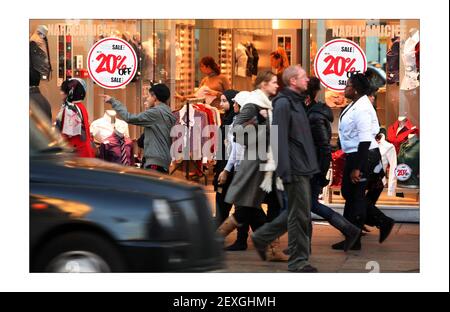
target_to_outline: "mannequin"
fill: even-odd
[[[417,127],[413,125],[405,113],[401,114],[397,120],[388,128],[387,135],[387,140],[394,145],[396,150],[397,154],[399,153],[401,144],[407,140],[410,133],[418,131]]]
[[[236,76],[242,77],[246,77],[247,64],[248,58],[245,45],[241,43],[239,43],[235,51],[236,69],[235,67]]]
[[[418,69],[416,65],[416,46],[419,42],[419,30],[415,28],[410,28],[409,36],[406,40],[404,44],[402,54],[402,58],[404,66],[405,73],[401,83],[400,90],[411,90],[416,88],[419,86],[418,73]]]
[[[69,78],[62,83],[61,88],[61,94],[63,103],[59,112],[56,118],[56,127],[61,133],[62,137],[66,139],[71,146],[75,149],[79,157],[95,157],[95,152],[92,147],[92,141],[88,131],[90,129],[88,112],[83,102],[86,96],[87,86],[86,82],[84,80],[77,78]]]
[[[130,138],[126,136],[116,128],[115,128],[111,134],[100,144],[99,149],[98,157],[103,160],[120,164],[127,166],[134,165],[133,142]]]
[[[116,114],[117,114],[115,110],[106,110],[104,115],[100,118],[92,122],[90,127],[90,131],[95,143],[98,144],[105,143],[105,140],[110,136],[116,131],[129,138],[129,134],[128,125],[125,121],[116,118]]]
[[[408,180],[404,181],[398,181],[398,185],[402,187],[413,188],[418,188],[420,184],[419,182],[420,172],[420,165],[419,167],[420,159],[420,141],[419,141],[417,129],[416,130],[407,135],[407,140],[401,145],[400,150],[398,157],[397,164],[404,164],[408,165],[411,169],[411,176]]]
[[[29,47],[29,87],[30,97],[41,109],[48,118],[48,121],[51,122],[52,118],[51,106],[47,99],[40,93],[39,85],[41,80],[50,80],[52,68],[51,67],[47,36],[48,28],[44,25],[39,25],[30,38]]]

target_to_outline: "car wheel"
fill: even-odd
[[[124,263],[119,253],[113,244],[105,238],[95,234],[80,232],[76,232],[66,234],[54,239],[44,246],[37,256],[33,271],[40,272],[71,273],[85,273],[122,272],[126,271]]]

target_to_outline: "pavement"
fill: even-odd
[[[420,260],[419,247],[420,242],[419,235],[420,228],[419,224],[400,223],[395,225],[388,239],[381,244],[377,243],[379,232],[377,228],[367,227],[371,231],[362,238],[362,249],[358,251],[350,251],[346,252],[333,250],[330,246],[334,243],[342,240],[343,236],[335,229],[326,222],[314,222],[311,262],[321,273],[367,273],[371,272],[390,273],[419,273],[420,267]],[[287,262],[265,262],[260,260],[249,238],[248,243],[248,249],[244,251],[225,252],[226,258],[226,265],[225,272],[251,273],[255,272],[268,273],[287,273]],[[236,230],[226,238],[226,245],[233,243],[236,236]],[[281,239],[281,248],[287,247],[287,233]]]

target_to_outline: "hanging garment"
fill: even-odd
[[[206,104],[195,104],[191,106],[193,107],[197,110],[206,113],[209,126],[214,126],[216,125],[215,118],[215,114],[210,105]],[[209,128],[211,132],[209,133],[209,137],[212,143],[210,151],[211,153],[215,154],[216,150],[217,129],[219,129],[216,127],[209,127]],[[212,155],[209,156],[211,157],[207,157],[208,159],[212,159]]]
[[[185,128],[183,133],[176,133],[176,135],[173,139],[173,143],[176,143],[175,148],[178,148],[173,152],[178,153],[176,161],[183,157],[183,152],[186,147],[189,147],[190,155],[188,156],[195,160],[199,160],[202,159],[202,148],[208,139],[207,137],[202,137],[202,130],[208,123],[208,118],[206,113],[198,110],[191,106],[189,110],[189,123],[188,125],[187,108],[185,104],[181,110],[172,113],[176,119],[176,125],[181,125]],[[185,130],[189,130],[189,146],[187,140],[187,135],[188,131]],[[180,137],[182,138],[181,145],[178,145]]]
[[[404,164],[408,165],[411,169],[411,175],[409,179],[405,181],[398,180],[397,185],[403,187],[418,188],[420,184],[419,182],[420,170],[420,141],[417,135],[415,135],[411,138],[408,138],[406,142],[401,145],[400,150],[397,161],[398,165]]]
[[[403,49],[402,59],[403,61],[405,71],[404,76],[401,82],[400,87],[401,90],[411,90],[418,87],[419,83],[418,76],[419,76],[418,69],[416,66],[416,46],[419,41],[419,33],[417,30],[413,35],[406,40]]]
[[[47,38],[41,38],[37,30],[33,34],[30,39],[29,45],[30,75],[30,86],[38,86],[41,79],[50,80],[50,77],[52,69],[50,60],[50,56]]]
[[[387,71],[387,84],[391,84],[399,82],[399,72],[400,52],[399,54],[400,48],[400,41],[398,38],[392,45],[388,52],[386,54],[387,65],[386,63]]]
[[[253,55],[251,50],[250,43],[247,43],[245,47],[247,49],[245,50],[247,57],[246,74],[247,77],[251,77],[252,76],[253,66]]]
[[[239,43],[235,51],[235,57],[236,63],[235,70],[236,76],[245,77],[246,77],[247,65],[248,58],[245,46],[240,43]]]
[[[133,148],[133,144],[132,140],[116,132],[115,132],[103,141],[99,149],[99,158],[111,162],[121,164],[126,166],[130,165],[134,165]]]
[[[113,134],[114,130],[116,130],[120,133],[124,134],[125,136],[129,138],[129,131],[128,124],[124,121],[115,116],[114,117],[115,119],[113,123],[112,118],[105,112],[104,116],[92,122],[90,126],[90,132],[92,135],[95,143],[100,144],[104,142],[107,138]]]
[[[403,128],[399,129],[400,124],[402,124],[398,120],[394,122],[391,126],[389,126],[387,133],[387,140],[395,146],[396,153],[398,154],[400,150],[400,145],[406,141],[408,137],[408,135],[414,132],[416,132],[419,130],[417,128],[413,126],[413,125],[409,119],[405,119]]]
[[[253,58],[253,65],[251,70],[251,74],[253,75],[257,75],[258,68],[259,56],[258,52],[253,43],[250,43],[250,50],[252,54]]]
[[[395,174],[395,169],[397,166],[397,154],[394,145],[386,141],[384,134],[380,134],[380,140],[378,141],[380,153],[382,158],[383,169],[386,174],[387,172],[388,165],[389,167],[388,193],[388,196],[395,196],[395,191],[397,180]],[[387,183],[386,176],[383,179],[383,184],[386,185]]]

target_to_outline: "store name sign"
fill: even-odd
[[[103,35],[112,33],[113,30],[112,27],[104,24],[94,25],[72,24],[66,24],[60,23],[62,24],[48,24],[48,36],[63,36],[67,35],[78,36],[95,36],[95,37]]]
[[[332,36],[335,37],[386,37],[388,38],[399,37],[406,34],[406,25],[368,25],[364,26],[352,25],[340,25],[332,28]]]
[[[134,49],[125,41],[120,38],[106,38],[96,42],[90,50],[88,56],[88,71],[91,78],[99,85],[107,89],[117,89],[122,88],[130,82],[134,76],[137,70],[137,58]]]
[[[314,61],[314,68],[316,77],[318,77],[323,85],[329,89],[340,92],[344,90],[349,77],[352,73],[365,72],[367,68],[367,62],[365,54],[361,48],[355,42],[345,39],[337,39],[328,42],[319,49]]]

